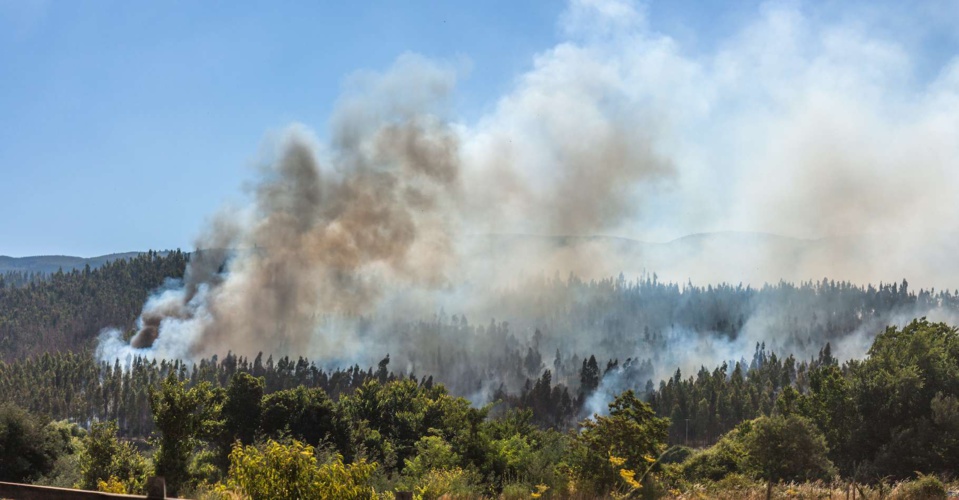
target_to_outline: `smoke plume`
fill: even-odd
[[[118,330],[104,333],[98,352],[103,359],[137,355],[194,359],[224,351],[305,355],[327,362],[370,362],[390,352],[401,367],[422,370],[432,352],[468,345],[478,357],[524,347],[536,326],[548,327],[548,318],[503,305],[504,292],[543,276],[574,274],[585,279],[654,271],[674,281],[752,283],[833,278],[863,283],[909,279],[920,286],[955,287],[959,273],[951,258],[959,206],[951,201],[959,190],[959,59],[954,56],[929,77],[918,76],[912,47],[846,15],[823,19],[802,3],[763,3],[741,27],[706,50],[694,50],[650,23],[645,8],[619,0],[572,0],[559,23],[565,40],[538,55],[484,116],[469,124],[457,119],[451,98],[458,75],[455,68],[407,53],[385,72],[355,74],[336,108],[325,144],[300,124],[275,139],[251,188],[252,206],[218,214],[199,238],[183,282],[172,282],[148,301],[129,343]],[[746,319],[736,343],[696,336],[693,348],[664,350],[657,369],[713,363],[749,354],[752,343],[773,337],[778,313],[766,311]],[[543,346],[564,351],[560,357],[586,352],[594,338],[584,329],[553,329]],[[512,331],[495,321],[476,338],[465,317],[514,322]],[[438,320],[433,337],[399,321]],[[842,354],[863,355],[856,331]],[[687,334],[677,328],[666,335],[678,343]],[[457,318],[455,328],[437,319],[448,313]],[[687,234],[741,231],[678,239]],[[624,344],[613,344],[608,352],[621,355]]]

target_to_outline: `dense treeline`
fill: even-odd
[[[388,358],[384,359],[377,368],[361,369],[357,366],[327,372],[303,358],[296,360],[284,357],[275,362],[270,355],[264,362],[262,354],[251,360],[230,354],[219,360],[215,357],[193,365],[179,361],[132,359],[129,364],[97,362],[89,353],[65,353],[61,352],[0,364],[0,400],[14,403],[34,413],[77,422],[108,420],[117,422],[120,435],[131,437],[147,437],[154,430],[149,401],[149,391],[171,373],[191,386],[207,382],[213,387],[225,387],[236,373],[243,373],[263,379],[266,393],[299,387],[317,388],[334,398],[350,393],[368,380],[394,380],[401,376],[387,371]],[[432,387],[432,377],[426,377],[424,383]]]
[[[828,343],[815,359],[798,361],[791,355],[781,358],[774,353],[768,353],[763,345],[758,345],[750,363],[735,362],[731,368],[726,362],[710,371],[703,366],[695,375],[684,379],[679,369],[672,377],[660,383],[658,390],[649,394],[649,401],[658,413],[670,417],[673,423],[670,432],[670,442],[702,446],[714,443],[719,437],[736,427],[740,422],[772,412],[778,396],[785,387],[793,387],[802,392],[808,390],[810,376],[823,366],[836,363]]]
[[[747,364],[756,343],[765,344],[770,351],[809,361],[827,344],[831,344],[839,358],[863,356],[874,334],[886,326],[918,317],[954,318],[959,311],[959,294],[952,291],[911,289],[907,282],[860,286],[826,279],[796,285],[784,282],[756,288],[723,284],[703,287],[660,282],[652,275],[632,281],[624,278],[586,281],[574,277],[530,280],[513,288],[494,292],[484,310],[467,313],[438,314],[432,319],[374,326],[387,331],[376,336],[383,344],[379,357],[390,351],[401,364],[414,366],[417,372],[433,374],[458,395],[490,397],[500,386],[516,394],[528,380],[534,383],[549,369],[552,384],[563,384],[574,397],[580,392],[580,374],[584,360],[594,355],[604,373],[610,361],[627,370],[627,379],[618,389],[644,390],[647,382],[668,378],[679,367],[689,370],[726,361],[731,373],[737,360]]]
[[[760,315],[772,322],[768,328],[779,333],[773,341],[778,345],[799,347],[811,345],[816,349],[851,332],[872,318],[918,309],[927,311],[939,308],[955,311],[959,309],[959,292],[927,290],[912,291],[907,282],[862,286],[826,279],[795,284],[784,282],[759,288],[726,284],[701,286],[659,282],[655,274],[634,280],[624,278],[585,281],[576,277],[535,280],[499,295],[502,299],[488,308],[501,318],[536,318],[541,327],[549,329],[552,337],[564,338],[561,330],[570,329],[603,331],[601,341],[618,349],[646,342],[649,338],[668,334],[669,330],[682,330],[699,333],[720,334],[730,339],[736,339],[750,320]]]
[[[8,287],[17,287],[27,285],[31,283],[40,283],[47,277],[47,273],[30,271],[6,271],[0,275],[0,289]]]
[[[128,328],[132,326],[150,292],[163,284],[166,279],[183,277],[188,255],[178,250],[164,255],[151,251],[130,259],[121,259],[109,262],[98,268],[53,273],[41,281],[27,276],[21,286],[0,286],[0,359],[13,359],[45,352],[64,351],[76,351],[93,348],[93,341],[102,328],[110,326]]]
[[[767,482],[853,479],[880,489],[885,481],[919,476],[917,482],[899,485],[900,498],[945,498],[945,489],[935,476],[950,478],[959,460],[959,329],[918,319],[903,328],[889,327],[878,335],[866,359],[839,364],[825,348],[817,359],[795,366],[760,347],[748,367],[739,364],[728,374],[724,366],[684,380],[678,375],[650,392],[651,406],[629,390],[617,395],[604,411],[566,430],[536,425],[535,408],[505,410],[493,404],[478,408],[429,379],[389,372],[386,358],[376,369],[326,373],[305,362],[250,363],[240,357],[188,367],[181,363],[134,362],[135,370],[156,375],[144,390],[153,431],[145,454],[118,438],[113,417],[91,425],[88,432],[66,423],[48,424],[9,405],[0,410],[0,461],[17,452],[30,459],[4,471],[3,477],[122,491],[141,491],[147,474],[163,474],[173,491],[189,492],[210,498],[267,498],[281,490],[292,498],[315,495],[371,499],[385,490],[410,489],[427,499],[442,495],[579,496],[651,497],[710,491],[721,496],[745,496],[743,487]],[[657,415],[656,405],[694,399],[699,391],[744,413],[712,446],[695,451],[683,446],[669,447],[671,418]],[[53,355],[17,366],[46,365],[46,373],[56,376]],[[770,393],[752,394],[751,385],[760,385]],[[592,376],[594,363],[587,361],[584,377]],[[522,407],[532,397],[529,393],[516,399]],[[350,383],[332,384],[336,377],[348,377]],[[746,399],[757,398],[755,414]],[[260,364],[260,376],[249,373]]]
[[[673,444],[708,445],[720,440],[716,455],[729,448],[729,434],[741,431],[741,424],[765,415],[796,415],[809,419],[825,437],[829,457],[842,475],[865,481],[909,477],[916,472],[952,474],[959,465],[959,334],[954,327],[922,320],[916,320],[903,328],[888,327],[876,338],[865,359],[838,363],[827,344],[814,359],[799,362],[792,356],[780,357],[758,344],[751,363],[736,362],[732,369],[725,363],[709,372],[704,366],[696,375],[684,379],[680,371],[653,390],[647,385],[646,397],[656,413],[671,420],[667,441]],[[711,475],[717,479],[732,473],[742,473],[732,456],[704,455],[714,462]],[[618,376],[615,367],[604,376]],[[563,407],[554,407],[546,412],[561,412]]]

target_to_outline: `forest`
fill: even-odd
[[[756,288],[726,285],[701,287],[659,282],[655,275],[592,281],[572,277],[534,280],[503,292],[497,315],[474,325],[460,312],[390,323],[397,345],[429,345],[416,356],[410,351],[382,352],[373,363],[332,366],[329,360],[267,353],[226,354],[192,361],[138,357],[105,361],[95,355],[97,332],[112,324],[132,330],[144,300],[167,280],[181,278],[190,255],[177,251],[163,256],[153,252],[100,267],[16,281],[5,276],[0,291],[0,480],[137,493],[150,475],[163,475],[171,492],[193,498],[390,498],[395,491],[413,491],[417,498],[595,498],[817,497],[855,492],[870,498],[945,498],[959,462],[959,333],[951,324],[917,316],[949,318],[959,304],[955,292],[909,289],[907,282],[859,287],[827,280]],[[696,359],[677,355],[706,339],[729,349],[691,369],[680,366]],[[864,333],[862,353],[850,348]],[[750,328],[761,316],[765,329]]]

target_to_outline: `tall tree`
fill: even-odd
[[[628,390],[618,396],[610,403],[608,416],[596,416],[595,420],[589,419],[582,422],[583,430],[577,439],[584,449],[578,468],[581,476],[588,479],[599,489],[606,488],[617,483],[619,473],[617,469],[621,467],[634,471],[645,471],[659,456],[665,449],[670,419],[657,417],[651,407],[638,399],[632,391]],[[611,460],[623,460],[614,467]]]
[[[189,467],[191,457],[198,447],[218,435],[222,427],[221,414],[222,397],[214,391],[208,382],[203,382],[191,388],[187,388],[186,383],[179,380],[172,371],[158,388],[150,390],[150,400],[156,426],[160,436],[155,442],[157,446],[154,458],[157,474],[165,477],[168,488],[173,494],[177,494],[183,486],[192,482]]]
[[[243,444],[253,444],[260,423],[262,411],[262,402],[265,384],[264,380],[243,372],[239,372],[232,376],[230,383],[226,391],[226,398],[222,406],[223,428],[220,441],[220,465],[225,469],[229,454],[235,442],[239,441]]]
[[[142,456],[129,444],[119,440],[117,436],[117,426],[115,422],[97,422],[92,424],[91,429],[84,440],[84,444],[79,457],[81,476],[80,488],[91,490],[97,490],[100,483],[114,481],[123,485],[126,493],[142,493],[145,487],[147,476],[150,471],[146,459]]]
[[[3,403],[0,407],[0,481],[19,482],[27,482],[51,471],[58,456],[65,451],[67,443],[40,419],[15,406]]]
[[[827,457],[827,447],[823,435],[809,420],[797,415],[761,417],[744,426],[743,441],[750,460],[762,478],[768,482],[767,495],[768,499],[773,484],[782,481],[795,481],[800,482],[818,479],[828,479],[834,472],[834,467]]]

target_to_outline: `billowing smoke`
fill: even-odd
[[[381,312],[388,303],[396,314],[415,314],[413,297],[437,290],[448,296],[457,284],[471,280],[488,291],[495,281],[482,278],[486,268],[463,262],[461,251],[473,251],[475,228],[505,212],[503,203],[520,203],[532,222],[556,234],[588,234],[613,226],[637,211],[630,201],[641,184],[669,177],[673,167],[653,152],[650,138],[631,133],[632,124],[615,103],[606,103],[596,87],[588,99],[576,93],[561,98],[579,105],[577,120],[544,117],[540,130],[527,130],[537,138],[515,135],[515,140],[537,142],[551,157],[504,160],[492,169],[478,163],[461,150],[461,142],[475,134],[450,121],[448,103],[456,73],[415,55],[404,55],[386,74],[358,76],[353,83],[359,88],[342,99],[333,118],[330,146],[324,150],[302,126],[285,131],[252,187],[253,205],[246,211],[219,214],[201,236],[182,285],[166,289],[147,303],[128,347],[120,339],[120,332],[108,332],[101,344],[101,355],[111,357],[125,353],[197,358],[230,349],[236,352],[310,353],[336,359],[350,359],[366,347],[351,334],[353,319]],[[499,130],[492,136],[490,148],[506,150],[508,141]],[[573,141],[580,120],[589,120],[590,136]],[[518,166],[542,167],[541,178],[556,180],[541,183]],[[545,113],[558,96],[545,98],[541,104]],[[503,194],[505,181],[516,191]],[[516,147],[526,156],[532,151]]]
[[[253,190],[253,205],[248,214],[221,214],[201,237],[181,288],[167,290],[147,303],[140,320],[140,329],[130,341],[131,350],[155,348],[159,354],[195,357],[231,348],[245,352],[337,352],[340,341],[335,334],[322,333],[319,318],[355,315],[370,312],[387,284],[402,283],[436,288],[447,283],[447,263],[453,259],[452,230],[460,187],[459,140],[441,114],[453,82],[450,74],[413,57],[405,57],[370,90],[369,100],[361,103],[346,100],[334,121],[335,130],[327,168],[320,163],[318,147],[306,131],[294,127],[283,136],[273,159],[263,168]]]
[[[321,361],[371,363],[390,352],[402,369],[429,370],[490,381],[464,362],[440,367],[443,349],[469,349],[478,359],[525,348],[536,326],[547,328],[544,346],[566,359],[595,348],[625,357],[646,355],[614,342],[598,348],[589,326],[559,328],[533,303],[503,304],[539,278],[572,274],[585,279],[653,272],[680,283],[726,281],[756,285],[830,277],[862,283],[908,279],[915,285],[954,288],[959,274],[954,258],[959,205],[951,202],[959,188],[959,59],[953,57],[929,78],[917,75],[911,47],[848,15],[824,19],[798,3],[764,3],[742,27],[707,50],[694,50],[652,26],[642,7],[619,0],[573,0],[559,23],[566,40],[539,54],[487,114],[468,124],[454,117],[455,68],[406,53],[386,72],[355,75],[337,106],[325,144],[303,126],[293,126],[274,141],[251,188],[252,206],[217,214],[199,239],[184,280],[165,287],[147,302],[132,340],[113,330],[104,334],[98,354],[107,359],[134,354],[191,359],[224,351],[305,355]],[[772,338],[783,319],[766,309],[744,319],[736,339],[692,337],[679,327],[664,333],[674,347],[656,352],[656,372],[749,356],[754,343]],[[865,352],[856,332],[840,349],[850,357]],[[757,232],[714,234],[652,244],[695,233],[731,230]],[[519,384],[529,373],[496,376]],[[537,300],[550,301],[549,287],[538,289]],[[466,317],[489,323],[489,327],[468,326]],[[812,340],[804,355],[822,347]],[[784,341],[777,348],[804,348]]]

